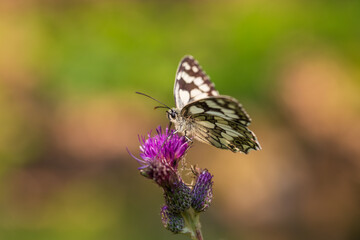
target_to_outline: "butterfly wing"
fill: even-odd
[[[192,102],[205,98],[212,96],[218,96],[219,94],[214,85],[195,59],[191,56],[185,56],[181,61],[178,68],[175,79],[174,90],[175,104],[178,109],[182,109],[186,105]]]
[[[219,148],[228,149],[234,152],[242,152],[247,153],[252,149],[257,150],[261,149],[260,145],[257,140],[253,132],[246,127],[251,123],[251,119],[242,106],[236,99],[226,96],[216,96],[203,99],[190,103],[183,108],[181,112],[181,115],[188,120],[191,125],[191,134],[198,140],[212,145]]]

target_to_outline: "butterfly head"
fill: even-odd
[[[172,122],[176,122],[177,118],[178,118],[178,114],[179,114],[178,110],[174,108],[173,108],[171,109],[170,109],[166,112],[167,114],[168,119]]]

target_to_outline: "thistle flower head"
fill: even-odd
[[[151,137],[151,131],[148,135],[148,138],[143,137],[139,137],[140,145],[140,155],[141,159],[136,158],[130,152],[130,155],[138,161],[142,165],[139,169],[141,174],[146,177],[155,181],[159,185],[165,189],[168,189],[182,181],[177,172],[178,162],[185,154],[189,147],[189,146],[185,138],[179,136],[167,128],[163,132],[160,126],[156,130],[157,134]]]
[[[193,209],[197,212],[201,212],[205,211],[210,205],[212,200],[213,193],[212,195],[212,184],[213,186],[212,177],[213,177],[207,170],[203,170],[198,176],[195,184],[192,190],[192,203],[191,205]]]
[[[139,162],[143,165],[141,168],[146,168],[151,162],[156,161],[160,161],[164,164],[171,166],[175,170],[177,169],[178,163],[180,159],[184,156],[189,146],[185,138],[173,133],[175,132],[167,128],[163,132],[160,126],[156,129],[157,134],[151,138],[151,132],[149,133],[147,139],[143,136],[140,138],[139,136],[140,146],[140,157],[144,160]]]

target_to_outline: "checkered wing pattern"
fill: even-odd
[[[254,134],[246,127],[250,124],[251,120],[249,116],[241,105],[236,99],[226,96],[219,96],[217,97],[210,97],[193,102],[187,105],[182,109],[181,114],[192,125],[192,134],[197,140],[214,146],[218,148],[227,149],[231,150],[233,152],[240,152],[248,153],[250,149],[257,150],[261,148]]]
[[[212,96],[218,96],[219,94],[214,85],[210,80],[208,76],[202,69],[197,61],[191,56],[185,56],[181,61],[178,68],[176,75],[174,87],[174,93],[176,108],[181,109],[186,105],[197,100],[198,100]]]
[[[176,108],[170,111],[178,113],[174,118],[170,120],[174,123],[176,130],[185,134],[189,134],[199,141],[212,145],[218,148],[228,149],[234,152],[242,152],[247,153],[252,149],[257,150],[261,148],[253,132],[248,129],[251,119],[242,106],[237,100],[231,97],[219,95],[213,84],[194,58],[191,56],[185,56],[181,61],[177,70],[174,89],[174,93]]]

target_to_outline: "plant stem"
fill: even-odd
[[[199,240],[203,240],[202,234],[200,229],[199,228],[196,232],[196,238],[195,239]]]
[[[203,237],[201,231],[201,225],[199,219],[199,214],[195,212],[191,207],[190,209],[189,209],[182,213],[183,218],[184,217],[187,230],[187,232],[189,232],[191,236],[192,240],[203,240]]]

